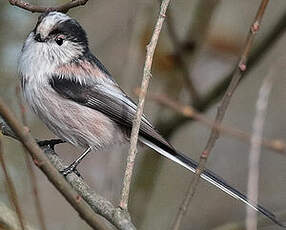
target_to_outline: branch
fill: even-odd
[[[220,125],[223,119],[232,96],[240,81],[243,75],[247,68],[247,63],[249,54],[253,44],[254,39],[256,34],[260,28],[261,22],[266,8],[269,0],[261,0],[261,3],[254,21],[250,28],[250,30],[242,54],[238,63],[234,71],[233,72],[232,79],[223,97],[218,109],[215,120],[215,125]],[[219,130],[214,127],[212,130],[208,140],[206,146],[203,151],[200,158],[199,164],[196,170],[196,174],[189,187],[188,191],[186,195],[179,211],[175,219],[174,229],[178,229],[181,223],[181,221],[189,205],[191,200],[195,193],[198,185],[201,173],[205,167],[206,162],[210,153],[215,145],[216,141],[219,137]]]
[[[204,115],[200,113],[193,107],[189,105],[184,105],[170,98],[164,94],[154,94],[150,93],[147,98],[150,99],[177,112],[190,119],[196,120],[209,127],[218,129],[220,132],[220,134],[229,135],[237,138],[240,140],[250,143],[251,141],[251,135],[248,133],[241,130],[237,128],[227,126],[220,124],[216,124],[210,120]],[[273,151],[281,154],[286,156],[286,144],[283,140],[277,139],[263,139],[261,145]]]
[[[1,135],[0,138],[0,163],[4,173],[5,182],[7,183],[8,196],[11,203],[14,207],[17,215],[18,221],[17,219],[16,223],[20,222],[20,228],[21,230],[25,230],[26,229],[25,226],[23,213],[20,207],[18,198],[15,187],[11,178],[8,172],[4,158],[3,154],[4,154],[3,148],[2,137]]]
[[[123,189],[122,187],[120,206],[122,209],[127,210],[128,206],[128,200],[129,196],[130,186],[132,175],[136,154],[136,150],[137,144],[140,125],[141,119],[143,113],[143,109],[148,86],[151,75],[151,70],[154,52],[156,47],[159,36],[165,17],[165,16],[170,0],[163,0],[161,6],[160,13],[155,26],[151,40],[147,47],[146,59],[145,60],[143,77],[141,85],[141,92],[139,98],[138,106],[136,112],[135,118],[133,121],[133,125],[131,133],[130,148],[128,153],[127,164],[123,182]]]
[[[115,208],[110,202],[90,189],[90,187],[86,184],[82,178],[77,176],[75,173],[72,173],[67,176],[67,180],[71,185],[74,190],[83,198],[96,213],[102,216],[119,229],[130,230],[134,230],[136,229],[130,220],[129,215],[124,212],[119,208]],[[51,141],[43,141],[39,142],[42,150],[43,150],[50,161],[58,171],[59,171],[67,167],[59,157],[51,146],[61,143],[57,140],[53,140]],[[2,127],[8,126],[2,123]],[[8,133],[6,135],[11,137]]]
[[[259,92],[259,96],[256,105],[256,115],[253,124],[253,133],[251,139],[251,144],[249,154],[249,164],[248,185],[248,189],[247,196],[251,200],[257,205],[258,197],[258,191],[259,169],[259,163],[261,151],[262,138],[263,134],[263,129],[265,121],[267,109],[269,98],[272,88],[272,83],[273,83],[271,75],[270,75],[264,79],[263,83]],[[246,222],[247,230],[257,230],[257,212],[249,207],[246,207],[247,213]]]
[[[120,229],[136,229],[131,223],[130,220],[124,217],[124,213],[120,212],[120,209],[115,209],[110,203],[89,190],[87,190],[88,186],[79,178],[72,174],[66,177],[78,192],[77,194],[71,186],[58,171],[65,167],[55,153],[51,146],[42,146],[47,155],[42,150],[36,143],[33,138],[15,118],[15,117],[4,103],[0,97],[0,114],[11,128],[5,127],[5,123],[0,121],[1,125],[0,126],[4,134],[11,135],[11,137],[18,137],[17,139],[21,141],[32,157],[37,167],[39,167],[51,182],[73,207],[79,213],[80,217],[86,221],[93,229],[106,229],[106,225],[102,221],[95,213],[96,212],[104,217]],[[79,193],[85,200],[98,201],[98,203],[89,203],[90,208],[86,203],[78,194]],[[49,158],[56,164],[56,169],[50,161]]]
[[[63,4],[59,6],[53,7],[48,7],[38,6],[34,5],[22,0],[8,0],[11,5],[16,6],[25,10],[29,11],[33,13],[38,12],[36,13],[41,13],[49,11],[57,11],[65,13],[69,11],[71,9],[86,4],[88,0],[71,0],[70,2]]]
[[[20,230],[22,229],[18,222],[17,215],[14,211],[7,207],[4,203],[0,203],[0,229],[3,230]],[[25,229],[28,230],[36,230],[35,228],[28,224],[25,224]]]
[[[185,59],[186,59],[186,55],[185,54],[183,45],[180,41],[177,34],[176,33],[175,29],[174,20],[172,17],[171,9],[167,15],[167,20],[166,20],[168,31],[169,37],[171,41],[174,48],[176,60],[176,62],[179,66],[181,70],[183,75],[183,79],[186,85],[186,87],[188,91],[193,103],[199,103],[200,99],[200,97],[199,92],[198,92],[192,79],[191,72],[189,69],[189,65]],[[192,54],[194,53],[194,49],[192,49]]]
[[[181,42],[175,30],[174,20],[172,18],[172,13],[170,9],[167,19],[168,32],[170,39],[173,44],[174,49],[177,63],[181,68],[183,76],[185,82],[192,100],[192,105],[199,105],[201,99],[200,95],[195,86],[192,80],[192,74],[190,70],[193,66],[192,65],[193,62],[197,57],[204,42],[206,37],[209,30],[211,19],[214,13],[216,8],[220,2],[220,0],[206,0],[202,1],[198,1],[196,6],[195,13],[192,19],[192,22],[189,26],[189,30],[187,33],[187,37],[185,42]],[[190,46],[191,43],[191,54],[189,51],[187,56],[186,54],[186,46]]]

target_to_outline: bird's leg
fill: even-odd
[[[62,170],[60,170],[60,172],[63,176],[67,176],[69,174],[73,172],[77,174],[80,178],[81,177],[79,173],[76,168],[79,164],[84,158],[91,150],[91,147],[89,146],[73,163],[66,168]]]

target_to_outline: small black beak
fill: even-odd
[[[44,40],[42,39],[40,34],[39,33],[34,36],[34,40],[38,41],[39,42],[44,42]]]

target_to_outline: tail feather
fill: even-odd
[[[229,195],[234,198],[241,201],[255,210],[268,218],[275,223],[284,228],[286,228],[286,225],[280,222],[274,214],[264,208],[264,207],[249,200],[246,195],[243,194],[236,189],[231,186],[225,181],[213,172],[207,169],[206,169],[200,174],[201,178],[215,186]],[[198,167],[198,163],[190,158],[174,150],[171,146],[165,145],[161,143],[157,145],[143,137],[140,137],[140,141],[165,157],[175,162],[189,170],[194,173]]]

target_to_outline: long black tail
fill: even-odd
[[[275,215],[260,205],[253,202],[248,199],[246,195],[243,194],[236,189],[231,186],[221,178],[211,171],[206,168],[201,174],[201,178],[212,184],[232,197],[236,199],[241,201],[255,210],[262,214],[281,227],[286,228],[286,225],[280,222]],[[160,154],[169,159],[177,163],[186,168],[192,172],[195,173],[197,166],[198,168],[198,163],[190,158],[183,154],[179,153],[169,146],[162,143],[155,144],[151,141],[150,141],[143,137],[140,137],[140,141]]]

